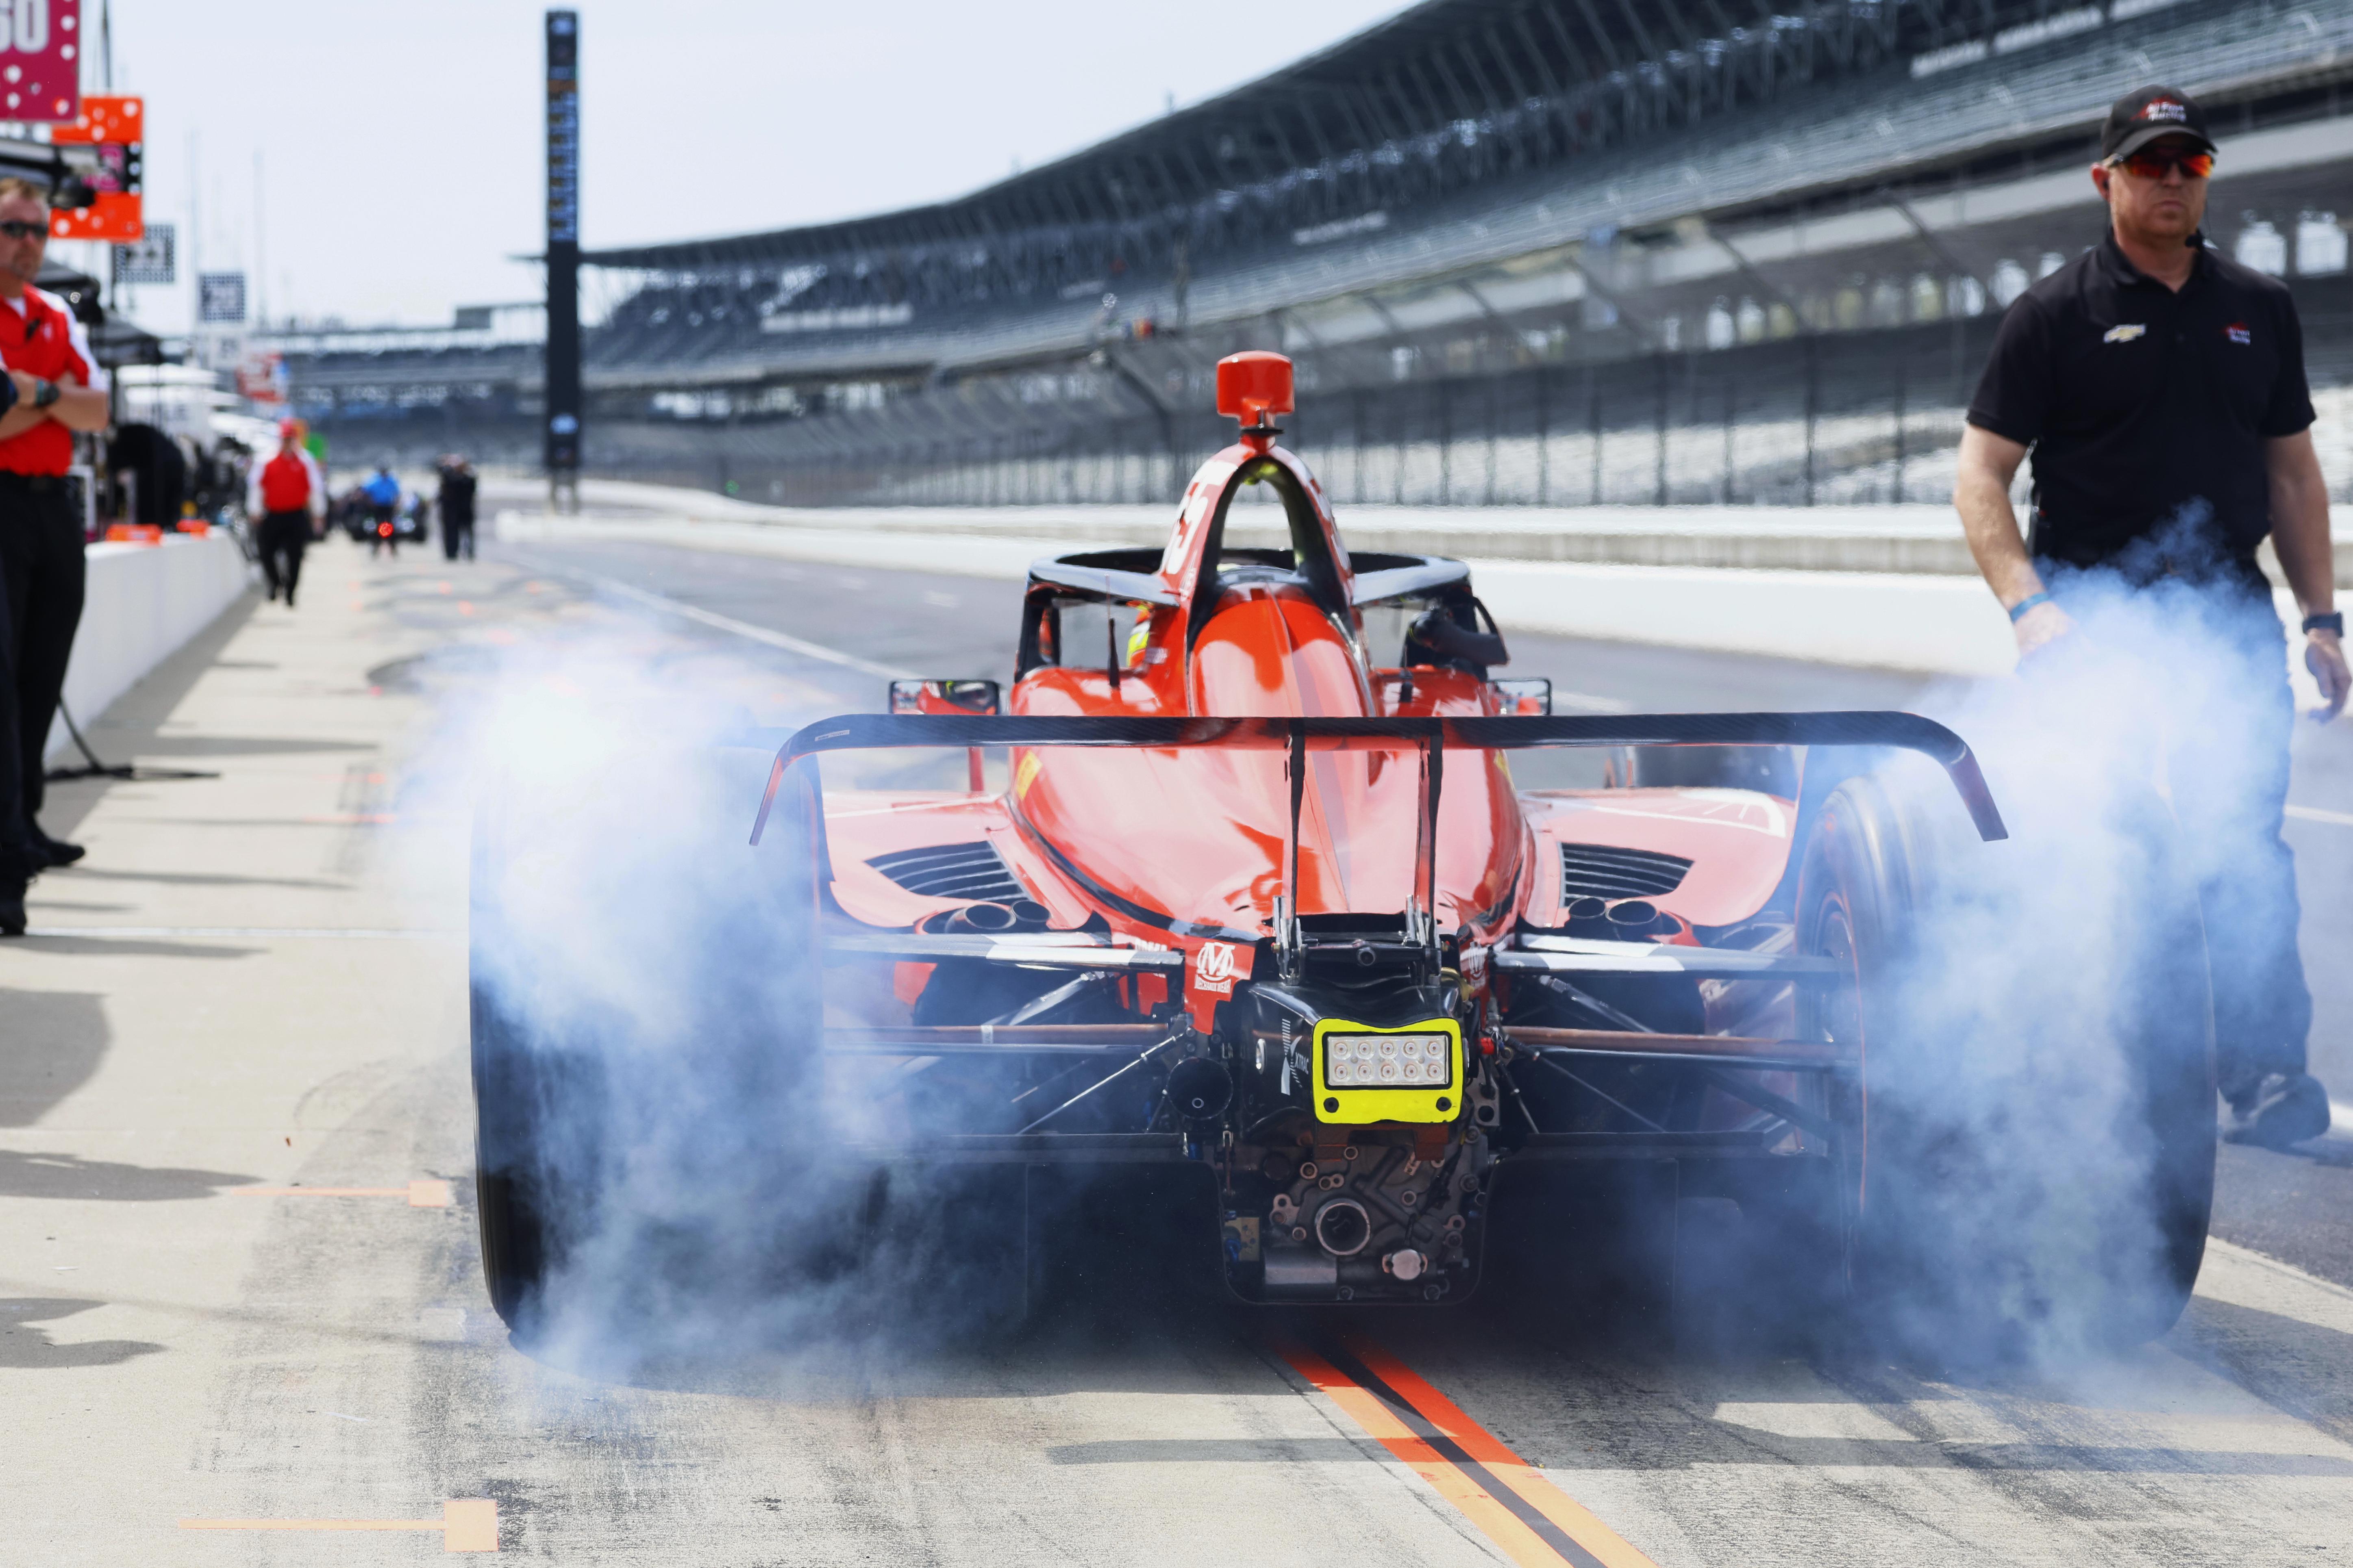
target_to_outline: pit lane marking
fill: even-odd
[[[446,1552],[500,1552],[496,1501],[492,1500],[451,1500],[445,1501],[443,1516],[438,1520],[212,1519],[183,1519],[176,1521],[181,1530],[356,1532],[363,1531],[441,1531]]]
[[[253,1187],[230,1189],[227,1195],[262,1197],[405,1197],[413,1207],[452,1207],[453,1198],[451,1184],[448,1180],[417,1179],[401,1187]]]
[[[1563,1562],[1579,1568],[1656,1568],[1654,1563],[1547,1480],[1411,1370],[1360,1335],[1314,1349],[1284,1342],[1275,1348],[1295,1372],[1341,1409],[1353,1422],[1427,1481],[1522,1568],[1553,1568]]]
[[[847,652],[747,623],[610,578],[590,574],[587,579],[600,588],[655,608],[803,657],[854,669],[884,679],[920,679],[915,671],[878,663]]]
[[[2289,805],[2284,807],[2284,814],[2290,817],[2343,826],[2353,826],[2353,814],[2334,811],[2315,807]]]

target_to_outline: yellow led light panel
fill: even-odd
[[[1319,1121],[1359,1125],[1385,1122],[1445,1123],[1455,1119],[1461,1106],[1464,1067],[1460,1025],[1452,1019],[1440,1018],[1394,1027],[1379,1027],[1328,1018],[1316,1024],[1314,1036],[1314,1107]]]

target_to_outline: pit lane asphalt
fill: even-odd
[[[0,1432],[12,1515],[1,1557],[47,1564],[406,1563],[442,1553],[434,1531],[181,1531],[180,1521],[434,1524],[446,1502],[495,1501],[503,1553],[567,1563],[1494,1562],[1511,1560],[1430,1470],[1370,1439],[1343,1401],[1309,1388],[1255,1320],[1144,1312],[946,1352],[802,1357],[787,1343],[601,1378],[518,1352],[486,1310],[474,1250],[463,1019],[462,830],[446,798],[411,773],[434,704],[462,698],[470,663],[445,651],[581,626],[761,703],[786,686],[872,707],[872,679],[596,591],[600,575],[889,666],[953,674],[1006,673],[1015,592],[1008,584],[865,574],[639,547],[492,549],[481,563],[375,563],[333,543],[314,556],[303,608],[247,605],[117,707],[95,739],[116,754],[219,768],[220,780],[62,788],[47,825],[91,843],[91,864],[36,887],[37,938],[0,952],[9,1043],[0,1065],[0,1390],[15,1417]],[[2353,1305],[2342,1238],[2304,1223],[2269,1242],[2227,1217],[2195,1304],[2166,1342],[2109,1363],[1966,1384],[1770,1352],[1700,1354],[1475,1313],[1365,1320],[1356,1325],[1657,1563],[2311,1563],[2343,1559],[2353,1531]],[[1912,684],[1850,672],[1520,639],[1515,666],[1599,703],[1669,707],[1902,702]],[[2274,1216],[2344,1206],[2335,1165],[2250,1155],[2226,1164],[2226,1191]],[[2343,811],[2341,753],[2335,772],[2299,767],[2299,802]],[[2259,1198],[2250,1169],[2307,1195]],[[353,1196],[237,1195],[295,1186]]]

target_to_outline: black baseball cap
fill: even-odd
[[[2211,153],[2216,148],[2208,133],[2205,111],[2189,95],[2169,87],[2155,86],[2137,89],[2117,100],[2109,110],[2104,128],[2101,150],[2102,162],[2129,155],[2148,143],[2167,135],[2183,135]]]

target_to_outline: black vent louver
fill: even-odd
[[[1561,848],[1564,902],[1585,896],[1608,900],[1654,897],[1669,893],[1680,885],[1693,864],[1692,860],[1662,853],[1609,846],[1563,843]]]
[[[989,842],[976,841],[896,851],[871,858],[867,863],[902,888],[920,896],[976,901],[1003,902],[1028,898],[1029,894]]]

